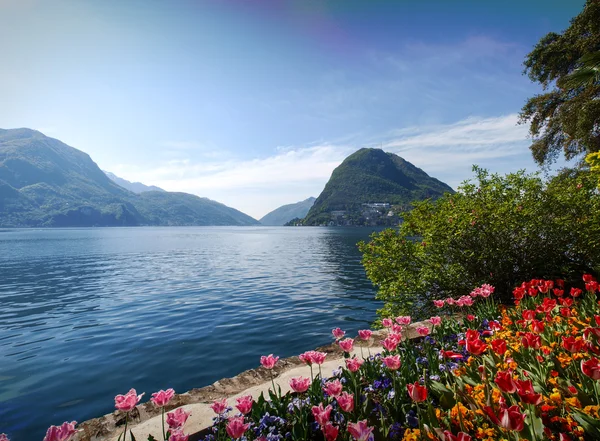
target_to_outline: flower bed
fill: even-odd
[[[273,382],[267,397],[239,397],[234,404],[221,399],[211,405],[215,413],[214,426],[204,440],[358,440],[431,440],[454,441],[485,440],[600,440],[600,344],[600,307],[596,297],[599,287],[593,277],[586,274],[580,287],[565,287],[562,280],[531,280],[514,289],[515,307],[497,306],[493,299],[493,287],[485,284],[467,296],[435,302],[441,314],[430,319],[430,327],[417,327],[420,339],[402,340],[402,334],[411,321],[410,317],[387,318],[382,321],[387,330],[381,353],[349,358],[356,341],[346,337],[341,329],[333,329],[334,338],[346,354],[345,365],[328,378],[323,378],[320,369],[326,354],[313,350],[299,356],[311,368],[311,378],[295,377],[289,383],[294,392],[283,394]],[[171,441],[187,441],[184,427],[188,414],[181,408],[164,415],[163,437]],[[44,441],[66,441],[74,434],[74,422],[50,429]],[[115,397],[116,408],[127,413],[143,398],[132,389],[128,394]],[[170,390],[154,393],[151,400],[157,407],[164,408],[174,393]],[[272,370],[279,358],[269,355],[261,358],[261,365]],[[372,338],[370,330],[360,330],[358,341]],[[121,441],[133,439],[125,424]],[[465,317],[464,321],[453,318],[458,309]]]

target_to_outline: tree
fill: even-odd
[[[535,161],[541,165],[548,164],[554,161],[562,151],[568,160],[581,156],[586,153],[600,151],[600,84],[598,72],[598,62],[600,50],[600,0],[587,0],[583,11],[571,21],[570,26],[561,34],[552,32],[543,37],[528,55],[524,63],[526,73],[532,81],[540,83],[545,92],[529,99],[520,113],[520,123],[530,123],[530,133],[534,141],[530,147]]]
[[[579,281],[583,272],[597,273],[600,268],[600,197],[596,188],[597,180],[588,170],[567,170],[546,183],[537,175],[529,175],[522,171],[502,176],[474,167],[476,178],[461,185],[456,194],[447,194],[437,201],[417,202],[413,210],[407,214],[399,230],[390,229],[373,235],[371,242],[359,244],[368,278],[378,287],[378,298],[386,302],[380,313],[384,316],[393,316],[404,313],[428,315],[432,299],[464,296],[484,282],[494,285],[498,296],[505,301],[511,300],[513,288],[524,280],[535,278],[563,278]]]

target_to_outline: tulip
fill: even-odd
[[[426,336],[429,334],[430,330],[428,327],[423,326],[421,327],[417,327],[416,329],[417,333],[421,336]]]
[[[344,337],[345,333],[345,331],[341,330],[339,327],[332,330],[332,333],[336,340],[338,340]]]
[[[578,297],[582,294],[582,290],[581,289],[572,287],[570,291],[570,295],[573,297]]]
[[[496,339],[490,342],[493,350],[497,355],[502,356],[506,353],[507,349],[507,345],[505,340],[501,339]]]
[[[452,298],[448,298],[444,300],[446,304],[451,306],[455,305],[456,301]]]
[[[524,310],[522,313],[522,318],[525,320],[529,321],[535,318],[536,312],[532,310]]]
[[[589,283],[590,282],[595,281],[595,278],[590,274],[584,274],[582,277],[582,278],[585,283]]]
[[[541,346],[541,339],[539,335],[537,335],[530,333],[526,333],[521,340],[522,345],[526,348],[539,349]]]
[[[586,361],[582,360],[581,363],[581,369],[584,374],[594,380],[600,380],[600,361],[596,358],[592,358]]]
[[[408,384],[407,387],[408,393],[411,398],[414,402],[421,402],[426,400],[427,396],[427,389],[425,386],[421,386],[418,381],[413,384]]]
[[[466,348],[468,352],[474,355],[479,355],[483,354],[486,350],[487,346],[482,340],[478,339],[473,339],[475,340],[467,340],[466,343]]]
[[[388,336],[387,338],[382,341],[382,346],[387,350],[390,352],[394,351],[397,347],[399,343],[397,339],[396,338],[392,338]]]
[[[272,369],[279,359],[279,357],[274,357],[272,353],[267,356],[261,356],[260,361],[261,365],[267,369]]]
[[[312,412],[316,422],[322,427],[325,426],[329,419],[332,408],[330,404],[324,408],[322,403],[320,403],[319,406],[312,406]]]
[[[246,395],[248,396],[243,396],[236,399],[237,403],[236,407],[243,415],[247,414],[251,411],[252,407],[254,401],[252,396],[250,395]]]
[[[440,353],[441,354],[443,358],[456,359],[460,359],[464,357],[464,355],[460,353],[458,353],[451,351],[447,351],[441,350]]]
[[[356,423],[348,423],[347,429],[351,436],[357,441],[373,441],[374,437],[373,432],[374,428],[367,425],[367,420],[363,420]]]
[[[535,320],[532,320],[531,327],[532,331],[537,333],[541,333],[544,331],[545,327],[544,322],[537,320],[533,319]]]
[[[339,433],[339,428],[335,426],[330,422],[327,422],[322,428],[323,433],[326,441],[334,441],[336,440]]]
[[[531,380],[516,380],[517,392],[523,402],[529,404],[538,405],[541,401],[542,397],[540,393],[535,393]]]
[[[0,441],[10,441],[8,437],[5,433],[1,433],[0,436]]]
[[[441,325],[441,321],[442,321],[441,317],[437,316],[434,316],[430,318],[429,321],[433,326],[437,326]]]
[[[335,379],[337,380],[331,381],[326,383],[324,388],[322,389],[326,392],[328,396],[333,397],[334,397],[338,396],[341,392],[343,388],[343,386],[339,379]]]
[[[189,436],[184,434],[182,431],[171,431],[169,436],[168,441],[188,441]]]
[[[514,393],[517,389],[517,385],[513,379],[512,372],[508,371],[498,371],[494,381],[498,386],[500,390],[506,393]]]
[[[238,439],[242,437],[251,424],[248,423],[244,424],[244,417],[240,416],[238,417],[233,417],[228,420],[226,427],[226,431],[229,436],[234,439]]]
[[[354,372],[358,371],[361,366],[364,362],[364,360],[353,357],[354,358],[349,358],[345,360],[347,368],[350,372]]]
[[[593,293],[598,290],[599,284],[597,281],[592,281],[590,282],[585,284],[585,287],[587,291]]]
[[[438,308],[442,308],[443,307],[445,303],[444,300],[433,300],[434,306]]]
[[[480,335],[480,333],[476,330],[468,329],[466,332],[465,337],[466,341],[471,340],[479,339]]]
[[[115,396],[115,405],[116,409],[123,411],[128,412],[135,408],[137,404],[141,399],[144,393],[137,395],[136,390],[132,388],[127,394],[123,395],[119,395]]]
[[[564,295],[564,291],[563,289],[555,288],[553,290],[554,295],[558,297],[562,297]]]
[[[344,352],[349,353],[351,352],[353,348],[354,340],[349,338],[345,338],[347,339],[341,340],[338,343],[340,347]]]
[[[387,356],[382,358],[383,363],[388,369],[392,370],[396,370],[400,368],[401,362],[399,354],[394,356]]]
[[[220,400],[214,400],[212,404],[209,406],[215,413],[219,415],[223,414],[226,410],[228,406],[227,404],[227,400],[224,398]]]
[[[474,321],[476,318],[476,316],[472,314],[467,314],[466,319],[470,322]]]
[[[183,408],[179,407],[174,411],[166,414],[166,422],[170,429],[175,430],[180,430],[183,426],[191,414],[190,412],[186,412]]]
[[[595,322],[597,326],[600,326],[600,315],[594,315]]]
[[[454,435],[449,431],[447,430],[442,433],[444,433],[445,441],[471,441],[472,437],[466,433],[464,432],[460,432],[456,435]]]
[[[581,352],[585,345],[585,341],[583,340],[577,339],[573,336],[568,336],[570,337],[562,337],[562,347],[568,351],[572,353],[577,352]]]
[[[352,412],[354,408],[354,396],[353,394],[349,394],[346,392],[344,392],[335,398],[339,406],[343,411],[348,412]]]
[[[389,328],[393,325],[393,321],[389,318],[384,318],[382,321],[382,325],[387,328]]]
[[[290,386],[294,392],[298,393],[302,393],[307,391],[312,381],[308,378],[300,377],[294,377],[296,378],[291,378],[289,382]]]
[[[359,338],[365,341],[367,341],[371,338],[372,334],[372,331],[370,330],[359,330],[358,332]]]
[[[65,422],[60,426],[52,426],[48,429],[43,441],[67,441],[78,431],[75,429],[76,421],[71,422]],[[6,441],[8,441],[8,437],[3,433],[0,437],[0,441],[3,441],[3,436]]]
[[[516,405],[506,408],[506,404],[502,404],[498,416],[494,412],[490,406],[485,406],[484,410],[493,423],[505,429],[519,431],[523,430],[525,414],[520,412],[520,408]]]
[[[158,407],[163,407],[167,405],[169,401],[173,398],[175,391],[171,388],[165,391],[163,390],[153,393],[150,400]]]
[[[407,326],[411,323],[412,320],[410,316],[398,316],[400,317],[396,317],[395,321],[400,325]]]

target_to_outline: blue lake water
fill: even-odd
[[[175,228],[112,228],[24,230],[0,230],[0,433],[6,432],[12,441],[42,440],[47,426],[69,420],[83,421],[113,411],[114,396],[133,387],[146,394],[144,401],[156,390],[172,387],[180,393],[257,366],[261,355],[272,353],[287,358],[331,341],[331,329],[338,326],[353,333],[371,324],[380,305],[374,298],[374,289],[365,276],[356,242],[369,239],[370,228],[216,227],[179,227]]]

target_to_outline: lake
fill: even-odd
[[[331,329],[338,326],[355,335],[357,330],[369,326],[380,303],[374,300],[375,291],[365,275],[356,242],[368,239],[371,228],[265,227],[147,227],[141,228],[119,228],[0,230],[0,433],[6,432],[12,441],[42,440],[48,426],[68,420],[82,421],[114,411],[114,396],[135,387],[147,402],[152,392],[171,387],[181,393],[259,365],[259,356],[271,353],[286,358],[331,342]]]

